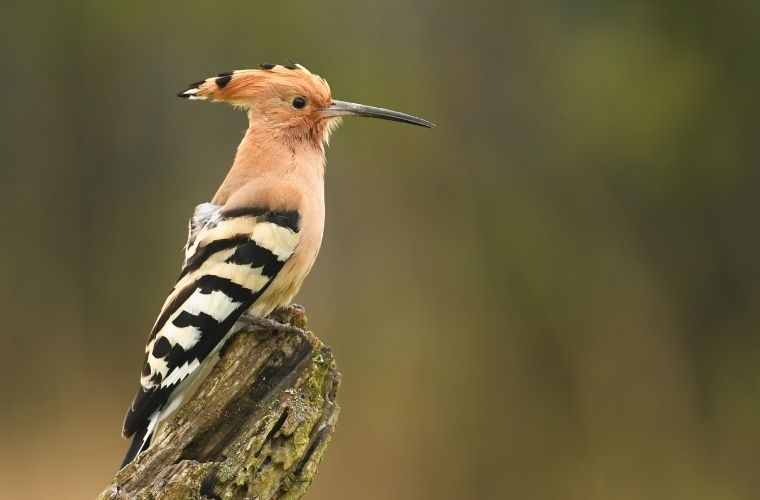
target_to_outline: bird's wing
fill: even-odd
[[[145,432],[145,427],[153,414],[162,408],[177,385],[196,370],[208,355],[221,344],[235,323],[266,289],[294,252],[298,244],[300,215],[297,211],[273,211],[257,208],[226,210],[222,207],[206,203],[198,206],[191,221],[183,268],[175,286],[166,300],[148,340],[140,387],[127,414],[123,429],[124,436],[129,437],[138,431]]]

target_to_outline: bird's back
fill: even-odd
[[[234,205],[230,199],[224,206],[208,203],[198,205],[191,221],[182,270],[154,325],[147,345],[140,386],[126,417],[123,432],[126,437],[133,436],[139,442],[131,447],[125,463],[147,446],[158,425],[175,411],[183,401],[185,387],[204,366],[215,359],[214,355],[224,343],[241,315],[247,311],[258,316],[266,316],[277,307],[286,305],[296,292],[312,264],[319,246],[313,248],[314,256],[297,250],[304,241],[313,241],[315,231],[302,229],[302,213],[312,214],[307,207],[257,203],[253,196],[246,205]]]

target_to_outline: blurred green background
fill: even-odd
[[[88,2],[4,2],[0,25],[1,148],[0,343],[0,481],[3,498],[92,498],[109,482],[128,444],[120,438],[122,418],[137,385],[144,341],[180,265],[188,218],[196,204],[209,200],[225,174],[246,124],[244,115],[222,105],[187,102],[173,97],[185,84],[219,72],[292,58],[331,81],[334,97],[416,113],[439,124],[433,131],[378,121],[347,118],[328,151],[326,232],[322,252],[297,301],[306,306],[311,326],[334,350],[344,378],[340,396],[342,416],[308,499],[751,499],[760,497],[760,138],[760,3],[751,1],[701,2],[504,1],[262,2]]]

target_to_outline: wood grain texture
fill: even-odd
[[[340,378],[331,351],[311,332],[290,328],[279,331],[252,326],[230,341],[218,362],[193,398],[183,407],[156,438],[155,444],[133,462],[117,473],[112,482],[99,496],[101,500],[133,499],[158,500],[219,498],[296,499],[302,496],[311,482],[335,427],[339,412],[336,396]],[[304,329],[307,323],[302,308],[291,307],[275,314],[275,320]]]

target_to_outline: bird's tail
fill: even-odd
[[[149,426],[147,425],[140,430],[139,430],[133,435],[131,443],[124,459],[120,467],[120,469],[125,467],[128,464],[133,461],[136,456],[150,445],[150,438],[152,437],[147,435],[149,431]]]

